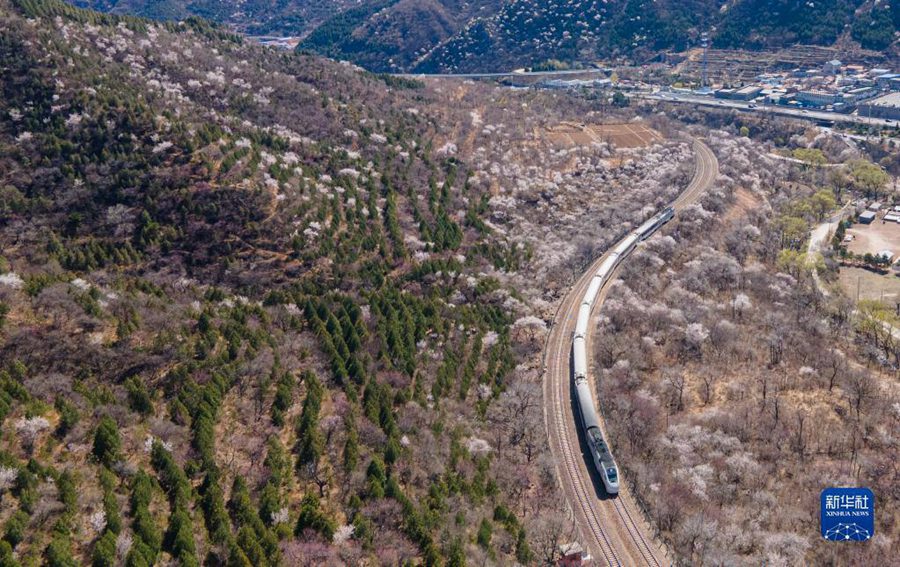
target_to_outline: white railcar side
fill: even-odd
[[[574,371],[576,382],[580,379],[586,379],[587,373],[587,359],[585,342],[585,338],[576,337],[573,342],[573,359]]]
[[[619,263],[636,247],[637,243],[647,238],[674,216],[674,208],[667,207],[628,235],[616,246],[614,250],[601,264],[591,281],[579,307],[572,346],[573,352],[573,370],[578,405],[582,428],[596,469],[600,475],[608,494],[618,494],[620,480],[615,462],[600,429],[598,417],[587,377],[586,335],[592,307],[602,287],[608,280]]]
[[[632,232],[624,239],[620,243],[614,250],[618,255],[620,260],[629,254],[637,243],[640,237],[634,232]]]
[[[603,278],[596,274],[592,279],[586,292],[582,304],[585,305],[592,306],[600,289],[603,284]]]
[[[614,253],[604,261],[598,269],[595,277],[599,277],[605,282],[617,265],[619,260],[619,255]]]
[[[576,391],[578,398],[579,407],[585,432],[589,431],[593,428],[599,428],[599,423],[587,379],[576,380]]]
[[[586,336],[591,310],[591,306],[584,304],[582,304],[579,309],[576,325],[574,337],[584,337]]]

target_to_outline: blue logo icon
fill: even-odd
[[[873,492],[867,488],[829,488],[822,491],[821,496],[821,533],[825,539],[835,541],[866,541],[874,535],[874,518],[875,498]]]

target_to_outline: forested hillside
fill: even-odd
[[[552,60],[586,63],[599,59],[653,60],[661,51],[679,51],[698,45],[701,32],[709,32],[715,48],[771,49],[801,44],[830,45],[844,36],[870,50],[892,49],[900,23],[900,2],[863,0],[781,1],[740,0],[728,2],[721,0],[572,0],[568,1],[506,0],[364,0],[356,3],[345,0],[284,0],[277,2],[206,0],[201,2],[128,0],[71,0],[77,4],[102,10],[164,18],[183,18],[189,15],[203,16],[252,33],[309,34],[299,48],[360,64],[373,71],[498,71],[540,65]]]
[[[487,227],[487,191],[467,184],[468,168],[449,153],[433,151],[434,121],[416,107],[433,96],[419,83],[382,79],[346,65],[263,49],[203,23],[161,24],[82,11],[53,0],[0,0],[0,249],[0,562],[5,565],[148,564],[310,565],[423,563],[462,565],[468,557],[527,562],[556,545],[555,532],[541,537],[536,511],[550,509],[557,487],[543,459],[538,398],[513,370],[527,354],[511,330],[525,305],[487,271],[518,269],[530,255]]]
[[[369,69],[381,71],[401,71],[413,68],[435,46],[455,36],[470,20],[490,17],[502,7],[502,0],[484,0],[473,2],[453,0],[374,0],[360,6],[341,12],[319,26],[300,44],[299,49],[308,50],[335,58],[350,60]]]
[[[866,191],[853,170],[811,168],[771,158],[760,141],[770,138],[806,151],[825,152],[833,162],[859,163],[857,149],[817,130],[721,114],[707,118],[709,124],[720,122],[724,130],[710,130],[709,139],[722,165],[722,181],[702,201],[677,215],[671,234],[653,239],[635,254],[611,288],[594,353],[601,406],[620,465],[669,548],[687,564],[756,565],[876,565],[890,563],[898,532],[896,431],[900,412],[900,392],[894,375],[900,350],[883,319],[894,316],[892,306],[862,303],[856,315],[853,301],[836,288],[828,295],[820,293],[813,271],[831,279],[835,265],[832,258],[807,251],[808,233],[854,191]],[[863,546],[835,545],[819,536],[820,491],[829,486],[868,486],[880,496],[875,536]],[[885,175],[874,194],[890,195]]]
[[[473,21],[455,37],[437,47],[417,66],[417,70],[432,71],[509,70],[553,60],[589,62],[599,58],[624,57],[639,61],[651,59],[661,51],[679,51],[699,44],[700,33],[709,31],[713,46],[753,49],[777,48],[798,44],[831,45],[847,26],[852,26],[852,37],[868,49],[885,49],[890,45],[900,22],[900,9],[885,2],[872,3],[861,0],[829,0],[814,3],[790,0],[776,2],[703,0],[677,1],[618,0],[611,2],[580,0],[569,2],[519,0],[507,3],[495,17]]]
[[[127,14],[163,20],[179,20],[191,16],[198,16],[232,26],[238,30],[253,34],[304,35],[339,11],[356,3],[351,0],[278,0],[274,1],[194,0],[70,0],[74,5],[95,10],[120,14]]]
[[[688,143],[676,139],[621,151],[602,141],[560,151],[545,135],[547,125],[596,115],[596,103],[546,91],[520,92],[460,82],[420,82],[375,76],[351,65],[263,48],[196,18],[170,24],[84,11],[55,0],[0,0],[0,440],[0,555],[4,565],[147,565],[164,563],[258,565],[534,563],[553,559],[558,544],[574,537],[561,500],[542,422],[540,353],[547,320],[579,266],[684,187],[692,167]]]

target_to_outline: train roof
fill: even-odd
[[[578,401],[585,429],[589,431],[593,428],[599,428],[599,424],[596,412],[590,390],[587,380],[581,380],[576,383],[577,391]]]
[[[615,463],[607,444],[599,428],[588,429],[588,434],[590,437],[590,441],[599,455],[601,463],[604,468],[615,467]]]

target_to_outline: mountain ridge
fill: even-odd
[[[878,2],[871,0],[823,0],[813,3],[796,0],[658,0],[574,0],[564,1],[512,0],[334,0],[282,0],[274,6],[254,0],[231,2],[224,0],[147,2],[143,0],[73,0],[76,4],[106,11],[175,18],[198,14],[246,32],[287,34],[303,37],[299,49],[353,62],[377,72],[505,71],[559,60],[568,63],[586,63],[599,60],[651,61],[663,52],[680,51],[699,44],[701,33],[709,32],[713,47],[758,50],[783,48],[796,44],[830,46],[839,41],[851,41],[866,49],[883,51],[893,58],[898,56],[896,34],[900,21],[900,1]]]

